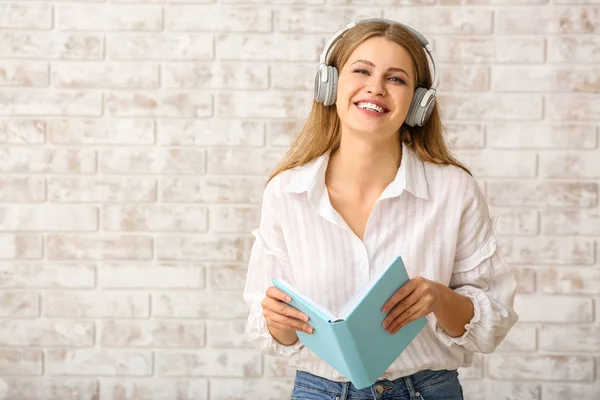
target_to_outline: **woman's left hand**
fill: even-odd
[[[439,283],[429,280],[420,276],[412,279],[394,293],[390,299],[383,306],[382,311],[388,314],[384,320],[383,325],[386,330],[393,334],[397,333],[400,328],[411,322],[436,310],[441,296],[441,289]]]

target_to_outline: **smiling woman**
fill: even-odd
[[[289,356],[298,371],[291,398],[307,400],[358,398],[388,400],[419,399],[463,399],[456,369],[470,365],[473,353],[492,353],[518,320],[513,308],[516,279],[497,254],[497,238],[484,196],[468,170],[452,156],[446,147],[435,94],[437,79],[431,47],[423,36],[405,25],[385,20],[367,20],[351,24],[331,38],[324,51],[315,81],[315,100],[307,121],[297,139],[269,179],[264,192],[260,222],[250,257],[244,297],[251,309],[246,330],[252,343],[264,353]],[[354,293],[398,255],[402,258],[411,279],[380,307],[386,316],[381,325],[390,334],[396,334],[404,325],[425,316],[429,323],[371,387],[359,389],[300,343],[296,331],[313,332],[308,317],[289,305],[286,295],[270,285],[272,278],[283,279],[305,295],[335,313]]]

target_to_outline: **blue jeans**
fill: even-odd
[[[366,388],[358,389],[348,382],[337,382],[313,375],[304,371],[297,371],[293,389],[290,400],[463,400],[462,388],[458,379],[458,372],[454,370],[445,370],[437,371],[425,370],[406,377],[402,377],[394,380],[381,380]]]

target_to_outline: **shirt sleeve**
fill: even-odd
[[[259,227],[251,232],[255,238],[250,254],[245,287],[243,297],[249,308],[249,314],[246,327],[246,334],[251,344],[264,354],[273,355],[289,356],[299,351],[303,346],[299,340],[291,346],[283,345],[273,338],[268,329],[266,320],[262,313],[261,303],[266,294],[266,289],[273,284],[271,278],[281,278],[290,283],[290,266],[282,230],[278,216],[281,210],[277,200],[278,193],[275,189],[276,183],[272,179],[264,190]]]
[[[465,325],[466,332],[458,338],[450,336],[436,323],[436,335],[448,346],[459,345],[474,353],[490,353],[494,351],[517,321],[518,317],[513,306],[517,283],[515,276],[498,254],[498,240],[495,226],[496,220],[490,217],[487,202],[474,180],[472,186],[466,190],[458,237],[454,263],[449,286],[458,293],[470,299],[474,307],[474,315],[470,322]]]

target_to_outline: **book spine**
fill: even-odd
[[[336,331],[334,337],[337,339],[340,350],[346,366],[347,373],[343,374],[358,388],[370,385],[368,383],[364,383],[368,381],[368,373],[366,369],[357,346],[356,341],[352,334],[349,326],[346,321],[340,321],[335,325]]]

